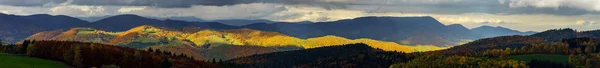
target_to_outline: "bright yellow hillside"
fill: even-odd
[[[302,39],[286,35],[275,32],[265,32],[257,30],[247,29],[223,30],[222,31],[212,30],[204,29],[206,30],[201,30],[195,33],[186,33],[178,31],[172,30],[167,30],[155,27],[149,26],[139,26],[123,32],[107,32],[90,29],[87,30],[87,32],[79,30],[77,31],[68,31],[60,35],[58,36],[64,35],[67,33],[70,35],[76,34],[77,35],[97,35],[101,34],[110,36],[105,36],[105,38],[111,39],[109,44],[122,44],[130,42],[136,38],[144,37],[147,38],[165,38],[170,41],[173,40],[187,40],[198,46],[202,46],[206,44],[227,44],[243,46],[260,46],[269,47],[290,46],[294,46],[306,48],[314,48],[328,46],[340,45],[358,43],[364,43],[372,47],[377,48],[388,51],[396,51],[409,52],[422,51],[439,50],[445,48],[433,46],[415,46],[401,45],[394,42],[386,42],[369,39],[356,39],[354,40],[341,37],[335,36],[330,35],[321,37]],[[77,39],[75,38],[68,38],[66,37],[62,39]],[[89,39],[94,39],[92,38],[86,38]]]

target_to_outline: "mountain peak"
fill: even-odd
[[[460,24],[452,24],[450,25],[449,25],[446,27],[455,28],[467,29],[467,28]]]

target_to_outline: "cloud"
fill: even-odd
[[[466,17],[452,17],[443,16],[439,17],[436,17],[437,20],[441,22],[455,24],[480,24],[484,25],[491,24],[495,25],[502,24],[516,24],[518,23],[513,23],[501,20],[487,19],[476,18],[468,17],[464,16]]]
[[[106,12],[104,6],[80,6],[68,5],[66,6],[58,6],[48,9],[51,11],[48,13],[53,14],[64,15],[81,16],[90,16],[107,15],[111,13]]]
[[[600,0],[510,0],[508,3],[510,7],[529,7],[548,8],[556,8],[567,7],[581,9],[591,11],[600,11]]]
[[[148,7],[122,7],[116,11],[122,13],[127,13],[133,11],[137,11],[146,9]]]
[[[130,8],[121,8],[122,11],[118,14],[134,14],[148,16],[162,17],[183,16],[194,16],[200,18],[204,20],[212,20],[233,19],[261,19],[264,17],[269,16],[275,13],[287,10],[284,5],[279,4],[261,3],[253,3],[249,4],[241,4],[226,6],[202,6],[200,5],[196,6],[192,6],[189,8],[163,8],[151,7],[147,7],[142,10],[131,11],[127,12],[122,12],[126,9],[132,9]]]
[[[2,5],[6,5],[21,6],[42,6],[50,4],[58,4],[68,1],[66,0],[0,0],[0,4]]]
[[[581,25],[585,25],[586,26],[598,24],[597,22],[593,21],[577,20],[576,19],[576,23],[574,24]]]
[[[372,13],[386,13],[390,12],[399,13],[421,13],[444,14],[454,14],[477,13],[502,14],[503,15],[526,14],[542,14],[565,15],[580,15],[593,13],[594,14],[598,14],[599,6],[600,4],[598,0],[67,0],[0,0],[0,5],[25,6],[55,6],[58,4],[65,4],[87,6],[141,6],[161,8],[191,8],[194,6],[230,6],[242,4],[262,3],[279,4],[289,6],[307,6],[318,7],[330,10],[347,10],[362,11]]]

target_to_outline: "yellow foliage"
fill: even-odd
[[[244,46],[256,46],[271,47],[290,46],[294,46],[306,48],[315,48],[329,46],[349,44],[360,43],[364,43],[374,48],[381,49],[387,51],[398,51],[407,52],[424,51],[439,50],[445,48],[434,46],[428,45],[420,46],[422,45],[416,46],[401,45],[394,42],[386,42],[363,38],[364,39],[356,39],[354,40],[336,36],[330,35],[319,37],[304,39],[302,39],[282,34],[275,32],[265,32],[257,30],[247,29],[224,30],[222,31],[204,29],[194,33],[186,33],[178,31],[166,30],[150,26],[140,26],[124,32],[107,32],[96,30],[92,33],[95,33],[109,35],[114,35],[112,42],[122,42],[133,41],[131,40],[136,37],[130,37],[133,36],[156,37],[165,37],[169,40],[187,40],[198,46],[202,46],[206,44],[226,44]],[[68,34],[74,34],[72,31]],[[114,44],[120,44],[118,43],[111,43]],[[131,35],[136,34],[138,35]]]

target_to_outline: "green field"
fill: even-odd
[[[3,54],[0,53],[0,67],[3,68],[64,68],[68,67],[68,66],[61,62],[49,60],[42,59],[36,58],[27,57],[23,56],[15,56],[11,55]]]
[[[534,59],[540,60],[544,60],[558,63],[564,63],[568,62],[568,55],[564,55],[548,54],[528,54],[526,55],[518,55],[508,56],[509,59],[524,61],[528,62]],[[500,59],[498,58],[492,58],[495,59]]]

